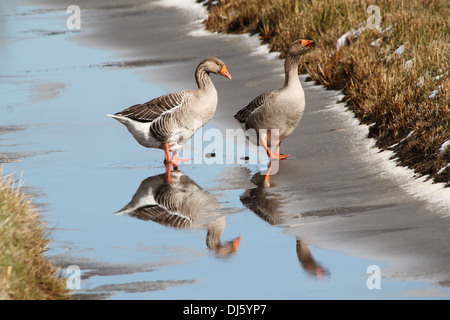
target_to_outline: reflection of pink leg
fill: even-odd
[[[264,187],[267,188],[271,186],[270,177],[271,176],[277,174],[279,167],[279,160],[271,160],[268,165],[268,167],[264,177]]]
[[[265,183],[269,183],[270,185],[270,177],[272,169],[272,163],[270,160],[269,164],[268,169],[264,178]]]
[[[318,280],[322,280],[323,277],[327,275],[326,271],[320,267],[317,267],[316,271],[316,275],[318,279]]]
[[[264,180],[264,186],[266,187],[270,187],[270,176],[274,175],[278,173],[279,165],[279,160],[270,160],[269,164],[268,165],[266,173],[265,171]]]
[[[233,240],[232,242],[232,246],[235,252],[236,251],[237,251],[238,248],[241,240],[241,236],[239,236],[239,237]]]
[[[171,176],[171,165],[169,164],[167,164],[165,165],[166,169],[165,179],[167,183],[170,183],[172,181]]]

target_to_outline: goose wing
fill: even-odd
[[[130,215],[144,221],[152,221],[162,225],[169,226],[175,228],[182,228],[189,227],[193,222],[187,217],[179,213],[180,212],[170,211],[166,208],[156,205],[151,205],[149,206],[141,207],[129,214]]]
[[[237,112],[235,116],[234,116],[236,120],[243,124],[245,124],[251,114],[252,114],[263,106],[276,95],[276,90],[272,90],[261,94],[251,101],[248,105]]]
[[[130,107],[120,112],[116,113],[116,115],[120,115],[140,122],[152,122],[157,119],[163,114],[171,111],[180,106],[184,104],[188,96],[190,91],[186,90],[187,91],[182,91],[168,94],[158,97],[152,100],[142,104],[137,104]]]

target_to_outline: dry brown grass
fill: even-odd
[[[300,72],[309,73],[314,81],[332,89],[342,90],[349,107],[363,124],[370,124],[370,136],[376,139],[379,148],[394,150],[398,163],[415,170],[418,175],[426,175],[438,182],[443,182],[450,187],[450,166],[443,169],[450,161],[450,147],[440,151],[442,144],[450,139],[450,76],[450,28],[449,24],[450,6],[447,0],[423,1],[419,0],[405,1],[372,1],[337,0],[315,1],[283,0],[219,0],[207,2],[210,14],[205,23],[207,29],[225,33],[245,33],[258,34],[263,42],[269,43],[273,51],[284,52],[292,41],[299,38],[314,39],[317,43],[315,50],[304,57]],[[368,6],[373,4],[379,6],[382,20],[380,30],[364,28],[347,37],[347,44],[338,51],[335,43],[346,32],[365,27],[370,14],[366,12]],[[405,44],[404,54],[398,55],[394,52]],[[441,91],[432,99],[428,97],[439,87]]]
[[[32,205],[30,199],[22,195],[19,188],[15,188],[12,177],[4,177],[0,169],[0,291],[0,300],[43,300],[70,299],[70,294],[66,287],[65,280],[58,275],[59,271],[45,258],[44,253],[49,242],[46,238],[45,229],[40,222],[38,212]]]

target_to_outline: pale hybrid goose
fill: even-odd
[[[211,72],[232,79],[223,61],[216,58],[209,58],[202,61],[196,68],[195,77],[198,89],[186,90],[164,95],[142,104],[134,105],[122,111],[112,115],[107,115],[114,118],[126,126],[129,131],[138,142],[145,147],[163,149],[165,153],[165,163],[176,166],[181,162],[189,160],[179,158],[177,152],[194,134],[197,130],[206,124],[214,115],[218,101],[217,92],[209,75]]]
[[[220,257],[227,257],[237,251],[241,238],[239,237],[225,243],[220,242],[225,226],[225,217],[221,212],[221,206],[215,198],[199,186],[185,174],[178,170],[173,172],[168,171],[164,174],[150,177],[142,181],[138,189],[128,204],[115,214],[126,214],[144,221],[152,221],[167,226],[179,229],[188,228],[203,228],[207,229],[206,243],[208,248]],[[165,175],[171,175],[170,179]]]
[[[281,142],[292,133],[297,126],[303,115],[305,104],[305,98],[303,89],[298,76],[298,67],[301,55],[307,52],[315,43],[311,40],[295,40],[287,50],[284,64],[285,74],[285,82],[283,87],[279,89],[266,92],[258,96],[236,114],[235,118],[246,131],[250,129],[256,130],[257,144],[262,143],[271,159],[278,160],[287,158],[290,155],[283,155],[279,153]],[[271,146],[276,146],[277,148],[275,152],[270,151]]]

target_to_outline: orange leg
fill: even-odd
[[[275,152],[275,153],[270,150],[265,139],[261,139],[262,143],[265,148],[270,159],[275,160],[281,160],[290,157],[290,155],[288,155],[280,154],[279,152],[281,144],[281,140],[279,143]]]
[[[279,151],[280,151],[281,143],[283,141],[280,141],[276,150],[276,155],[278,155],[278,157],[280,160],[285,159],[289,157],[290,157],[290,155],[280,154]]]
[[[186,162],[191,160],[193,159],[189,159],[179,158],[178,154],[175,151],[174,154],[172,158],[172,162],[178,167],[179,162]]]
[[[173,157],[171,157],[169,149],[169,145],[168,143],[164,143],[163,148],[164,146],[165,158],[164,163],[170,165],[172,165],[177,169],[180,162],[184,162],[192,160],[193,159],[187,159],[179,158],[178,154],[175,151]]]
[[[165,158],[164,163],[170,165],[172,163],[172,159],[170,154],[169,147],[168,143],[164,143],[163,148],[164,146]]]

